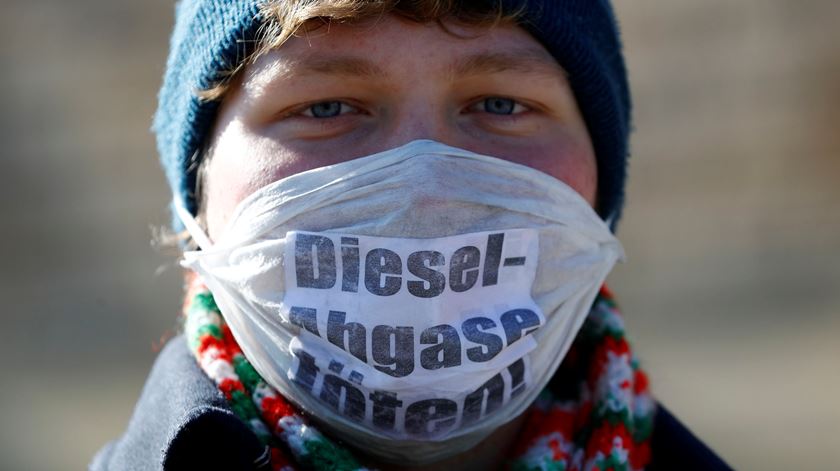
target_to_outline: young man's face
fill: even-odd
[[[503,25],[487,30],[450,25],[449,30],[469,37],[455,37],[436,24],[416,24],[387,15],[377,21],[351,25],[332,25],[292,39],[246,68],[242,79],[224,99],[212,137],[205,186],[208,234],[217,239],[238,203],[251,193],[272,182],[303,171],[387,150],[417,139],[431,139],[457,147],[527,165],[564,181],[594,206],[597,182],[596,160],[588,131],[562,68],[542,46],[519,26]]]

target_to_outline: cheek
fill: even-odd
[[[583,127],[565,132],[558,133],[556,137],[547,142],[538,150],[539,154],[538,160],[533,167],[557,178],[575,190],[594,208],[596,203],[597,189],[597,163],[590,137]]]
[[[565,183],[575,190],[589,203],[591,207],[595,208],[597,196],[597,168],[596,159],[590,145],[584,148],[572,149],[578,152],[573,152],[560,156],[555,164],[546,172]]]
[[[205,185],[205,212],[208,236],[214,241],[221,235],[239,203],[249,195],[264,186],[278,179],[273,173],[284,155],[273,150],[265,149],[266,145],[258,139],[248,138],[236,131],[235,127],[231,127],[221,132],[215,142],[207,169]]]
[[[223,166],[217,165],[214,160],[209,166],[206,180],[205,207],[204,212],[206,219],[208,236],[215,242],[221,235],[237,206],[246,196],[252,192],[246,177],[241,170],[235,168],[227,169]]]
[[[270,136],[260,136],[234,123],[217,133],[206,175],[206,187],[205,211],[208,233],[211,240],[215,240],[221,235],[240,202],[254,192],[267,185],[292,175],[312,169],[330,165],[369,154],[361,151],[358,147],[350,144],[325,149],[323,145],[294,145],[282,144]]]
[[[476,151],[525,165],[550,175],[560,180],[577,192],[594,208],[596,203],[597,191],[597,163],[592,145],[587,133],[567,133],[559,131],[549,138],[541,138],[529,139],[524,146],[513,146],[502,143],[492,144]]]

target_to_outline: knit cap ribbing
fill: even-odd
[[[626,73],[616,21],[609,0],[503,0],[505,11],[523,11],[521,25],[547,48],[565,70],[593,142],[598,166],[598,213],[615,227],[623,206],[631,106]],[[250,54],[260,25],[259,5],[265,0],[181,0],[176,7],[176,22],[170,44],[170,51],[153,126],[161,161],[175,198],[194,214],[197,208],[194,194],[198,162],[196,156],[208,135],[219,106],[218,102],[199,100],[197,92],[212,86]],[[175,217],[173,225],[177,231],[182,227]]]
[[[598,213],[614,227],[620,217],[623,204],[631,115],[631,101],[617,23],[609,0],[544,0],[527,2],[525,20],[522,26],[543,44],[565,70],[593,142],[598,168]],[[512,7],[520,6],[522,1],[505,2]]]
[[[259,0],[181,0],[176,6],[176,23],[170,42],[170,50],[163,82],[158,98],[158,107],[152,128],[157,138],[157,146],[161,162],[174,195],[194,215],[197,207],[194,195],[198,162],[196,156],[211,128],[219,106],[218,101],[200,100],[197,93],[213,86],[246,57],[252,50],[255,36],[259,26]],[[182,228],[176,216],[172,221],[176,229]]]

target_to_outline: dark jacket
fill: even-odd
[[[107,444],[95,457],[90,466],[91,470],[190,470],[203,469],[247,470],[270,469],[267,450],[245,424],[233,413],[226,400],[214,383],[203,373],[187,348],[185,339],[180,336],[171,340],[157,358],[125,433],[122,437]],[[651,447],[653,459],[649,470],[722,470],[731,469],[664,408],[661,404],[656,415]]]

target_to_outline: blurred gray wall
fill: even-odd
[[[725,458],[741,469],[815,469],[836,466],[835,450],[840,437],[840,216],[840,3],[835,0],[614,0],[623,29],[634,97],[636,118],[627,208],[619,232],[629,258],[610,278],[627,315],[631,337],[652,377],[654,392]],[[5,0],[0,5],[0,260],[0,357],[5,359],[0,400],[0,469],[80,469],[98,447],[123,431],[162,338],[174,332],[180,304],[180,277],[173,258],[150,248],[150,227],[167,224],[168,190],[159,168],[149,128],[172,22],[171,1]]]

